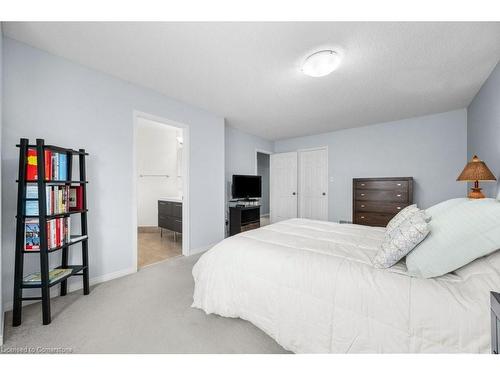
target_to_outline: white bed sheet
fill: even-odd
[[[218,315],[248,320],[271,336],[286,349],[299,353],[331,353],[470,352],[490,352],[489,290],[500,290],[500,252],[477,260],[457,271],[435,279],[423,279],[408,277],[403,261],[387,270],[373,268],[371,261],[384,237],[384,228],[379,228],[300,219],[292,219],[233,236],[219,243],[201,257],[193,269],[195,285],[193,306]]]

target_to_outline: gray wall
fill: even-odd
[[[414,200],[420,207],[425,208],[449,198],[465,196],[466,185],[455,180],[465,164],[467,152],[467,118],[465,109],[455,111],[350,129],[311,136],[275,141],[275,152],[283,152],[312,147],[328,146],[329,158],[329,220],[352,219],[352,178],[358,177],[413,176],[415,180]]]
[[[488,166],[498,179],[500,176],[500,63],[499,63],[471,103],[468,108],[467,127],[467,147],[468,159],[470,160],[475,153],[479,158],[485,161]],[[500,197],[500,183],[484,182],[481,185],[485,194],[489,197]]]
[[[170,99],[151,90],[131,84],[4,37],[4,117],[2,146],[3,227],[3,290],[4,304],[12,299],[16,200],[16,182],[18,151],[15,146],[20,137],[43,138],[49,143],[72,147],[85,147],[90,154],[88,162],[89,248],[91,278],[97,281],[134,271],[132,238],[133,234],[133,190],[133,111],[137,110],[189,125],[190,129],[190,217],[191,249],[200,250],[224,238],[224,119],[207,112]],[[36,257],[31,256],[25,267],[26,274],[38,268]],[[56,262],[58,255],[51,258]]]
[[[274,143],[256,136],[243,132],[230,126],[226,125],[225,130],[225,175],[226,197],[226,206],[228,201],[231,197],[231,183],[233,174],[255,175],[257,166],[256,161],[256,151],[261,150],[269,152],[273,152],[274,148]]]
[[[261,211],[261,215],[268,215],[270,207],[269,208],[270,188],[270,155],[265,153],[260,153],[260,151],[257,155],[257,174],[262,176],[262,188]]]
[[[2,122],[3,116],[2,112],[2,108],[3,96],[2,98],[3,89],[2,85],[3,79],[3,48],[2,25],[0,21],[0,155],[1,153],[1,146]],[[3,336],[4,318],[4,314],[2,291],[2,235],[0,229],[0,347],[3,343]],[[0,228],[2,228],[2,219],[1,202],[1,198],[0,200]],[[0,197],[1,195],[1,183],[0,185]],[[0,176],[1,174],[1,163],[0,165]]]

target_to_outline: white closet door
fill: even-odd
[[[271,188],[270,197],[270,219],[272,224],[279,221],[297,217],[297,152],[290,152],[288,153],[271,154],[270,159],[270,184]]]
[[[305,150],[299,151],[298,157],[299,161],[299,217],[317,220],[328,220],[328,153],[326,148],[321,149]]]

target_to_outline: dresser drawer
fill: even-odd
[[[170,217],[161,215],[159,213],[158,218],[158,227],[166,229],[170,229],[171,223]]]
[[[356,181],[355,186],[356,189],[379,190],[394,190],[394,191],[398,190],[407,191],[409,184],[408,180],[377,180],[371,181],[365,180],[367,181]]]
[[[171,202],[163,201],[158,201],[158,213],[164,216],[171,216],[172,214],[172,208],[173,204]]]
[[[182,220],[175,218],[172,217],[171,220],[171,227],[170,229],[176,232],[181,233],[182,233]]]
[[[182,203],[177,203],[173,202],[172,204],[171,202],[171,213],[173,217],[182,219]]]
[[[377,190],[376,190],[355,190],[355,200],[364,201],[368,200],[373,201],[396,202],[408,202],[408,192],[402,191]]]
[[[383,213],[396,214],[408,205],[408,203],[381,202],[367,201],[361,201],[359,200],[355,202],[355,208],[356,212],[372,212]]]
[[[375,226],[385,227],[388,223],[394,216],[393,214],[378,213],[368,212],[360,212],[355,214],[354,223],[362,225]]]

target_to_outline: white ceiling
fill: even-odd
[[[500,58],[500,23],[270,23],[29,23],[3,23],[4,33],[9,37],[134,83],[151,88],[168,96],[205,109],[225,117],[229,125],[268,139],[279,139],[365,125],[467,107]],[[320,78],[307,77],[299,71],[303,59],[312,52],[327,48],[335,49],[344,55],[340,68],[328,76]]]

